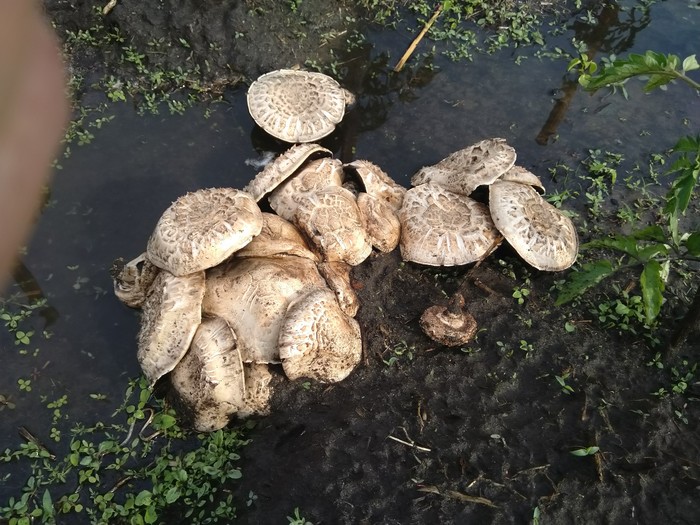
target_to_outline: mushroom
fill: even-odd
[[[435,341],[443,345],[452,347],[464,345],[473,339],[477,331],[477,323],[473,316],[464,309],[464,299],[461,294],[457,293],[451,298],[448,306],[433,305],[424,311],[419,322],[425,334]]]
[[[494,138],[481,141],[473,145],[453,153],[435,165],[421,168],[411,179],[411,184],[415,186],[429,182],[437,183],[449,191],[467,196],[471,194],[478,186],[491,184],[514,165],[516,158],[516,151],[506,143],[505,139],[499,138]]]
[[[361,333],[357,321],[343,312],[340,308],[333,292],[326,289],[317,289],[291,303],[279,333],[279,353],[284,371],[288,378],[292,380],[302,377],[307,377],[323,382],[337,382],[345,379],[359,362],[362,352]]]
[[[486,206],[468,197],[451,192],[434,183],[427,183],[408,189],[398,216],[401,222],[401,237],[400,246],[402,259],[431,266],[446,266],[463,265],[480,260],[486,256],[500,244],[502,238],[496,229]]]
[[[263,223],[262,214],[256,203],[248,193],[230,188],[209,188],[186,194],[178,199],[162,214],[147,244],[147,257],[155,265],[177,276],[183,276],[207,269],[217,265],[248,243],[260,232]]]
[[[558,271],[568,268],[575,262],[578,251],[578,237],[572,221],[559,210],[544,200],[533,187],[516,182],[497,181],[489,188],[489,205],[493,222],[509,243],[525,261],[539,270]]]
[[[354,103],[354,96],[348,91],[344,89],[332,78],[322,73],[285,69],[281,69],[264,74],[251,84],[247,94],[247,101],[249,112],[256,123],[269,134],[281,140],[292,143],[312,142],[332,133],[336,126],[344,117],[346,105]]]

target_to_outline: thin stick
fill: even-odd
[[[410,45],[400,60],[393,69],[394,72],[400,72],[412,54],[419,43],[436,20],[440,14],[443,8],[442,2],[438,7],[433,15],[425,25],[424,27]]]

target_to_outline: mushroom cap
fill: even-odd
[[[473,339],[477,331],[477,323],[473,316],[464,309],[464,300],[461,294],[456,294],[451,300],[449,306],[434,305],[426,309],[421,316],[419,323],[424,332],[433,340],[443,345],[452,347],[464,345]]]
[[[368,193],[362,192],[357,195],[357,204],[361,214],[366,224],[367,234],[372,245],[380,251],[386,253],[393,251],[399,245],[401,228],[397,213],[386,201]]]
[[[362,354],[361,332],[357,321],[343,312],[338,304],[334,293],[327,289],[318,289],[291,303],[280,331],[279,348],[283,369],[288,378],[292,380],[303,377],[307,377],[323,382],[338,382],[347,377],[359,362]]]
[[[298,144],[291,147],[277,157],[255,176],[244,188],[245,191],[251,194],[255,201],[260,201],[263,196],[271,192],[278,186],[288,178],[292,176],[301,166],[313,156],[318,153],[330,156],[333,152],[317,144]]]
[[[205,272],[201,271],[184,276],[178,277],[165,270],[161,270],[155,278],[148,295],[142,306],[141,326],[138,336],[138,347],[137,358],[144,374],[151,385],[177,365],[186,353],[201,321],[201,309],[205,288]]]
[[[332,78],[322,73],[285,69],[281,69],[264,74],[251,84],[247,94],[247,101],[249,112],[256,123],[269,134],[281,140],[292,143],[312,142],[330,134],[344,117],[346,104],[351,103],[354,98]]]
[[[115,294],[119,300],[128,306],[134,308],[140,308],[143,304],[152,283],[160,269],[151,263],[144,253],[126,263],[120,258],[114,261],[109,273],[112,275]]]
[[[339,160],[331,158],[322,158],[315,160],[309,161],[291,177],[279,186],[270,194],[269,201],[271,207],[278,215],[289,221],[293,220],[298,203],[296,199],[300,194],[321,190],[331,186],[342,186],[343,166]]]
[[[210,188],[189,193],[177,199],[161,216],[147,244],[147,256],[155,265],[177,276],[181,276],[201,271],[219,264],[235,252],[250,242],[252,238],[260,232],[263,222],[262,214],[256,203],[248,193],[230,188]]]
[[[355,199],[351,192],[344,188],[335,186],[330,186],[321,190],[302,194],[297,197],[298,206],[295,212],[294,222],[311,240],[319,249],[324,257],[328,260],[342,260],[353,266],[360,264],[371,254],[372,247],[368,238],[365,224]]]
[[[236,336],[226,321],[218,317],[204,319],[196,331],[189,350],[172,372],[171,377],[172,384],[183,403],[194,416],[194,427],[200,432],[211,432],[227,426],[231,416],[245,407],[245,393],[246,389],[243,365],[236,343]]]
[[[486,206],[468,197],[451,192],[434,183],[426,183],[407,190],[399,216],[401,227],[400,250],[404,260],[432,266],[450,266],[467,264],[481,259],[495,249],[502,240],[493,222]]]
[[[434,182],[453,192],[469,196],[478,186],[491,184],[514,165],[516,158],[516,151],[506,143],[505,139],[499,138],[494,138],[481,141],[473,145],[453,153],[435,165],[421,168],[411,179],[411,184],[415,186],[429,182]]]
[[[397,183],[385,172],[378,165],[366,160],[356,160],[350,163],[344,165],[355,169],[365,188],[365,192],[384,201],[397,213],[400,208],[407,189]]]
[[[521,166],[514,165],[514,166],[502,175],[498,180],[500,181],[515,182],[531,186],[537,189],[540,193],[544,193],[545,189],[543,184],[538,176]]]
[[[309,246],[305,239],[296,227],[288,221],[277,215],[263,212],[263,226],[261,232],[247,245],[235,253],[235,258],[246,257],[284,257],[290,255],[306,258],[318,262],[321,258]]]
[[[511,245],[525,261],[537,269],[549,271],[558,271],[568,268],[575,262],[578,252],[578,237],[572,221],[559,210],[547,202],[532,187],[519,183],[498,181],[489,188],[489,204],[491,215],[496,226]]]
[[[237,334],[239,348],[243,361],[262,363],[279,362],[278,341],[280,328],[290,302],[314,289],[327,287],[323,278],[319,273],[313,260],[291,256],[283,258],[259,257],[236,258],[207,272],[206,291],[202,304],[203,314],[223,317]]]

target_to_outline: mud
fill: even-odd
[[[603,330],[587,310],[554,308],[550,287],[562,276],[528,271],[506,246],[477,268],[428,269],[401,262],[398,253],[375,254],[352,273],[362,306],[358,315],[364,339],[364,361],[348,379],[334,386],[278,381],[271,416],[259,419],[242,454],[243,479],[230,488],[237,498],[241,524],[285,524],[295,507],[314,524],[529,523],[539,511],[539,523],[697,523],[700,467],[697,384],[690,384],[685,395],[658,397],[651,394],[663,386],[670,390],[670,371],[646,365],[654,354],[639,338]],[[144,2],[121,0],[103,22],[140,50],[157,43],[148,59],[163,68],[198,67],[205,81],[232,84],[275,68],[328,58],[332,44],[353,30],[346,18],[357,16],[350,2],[298,2],[298,13],[291,13],[288,2],[206,0]],[[460,350],[436,346],[420,331],[418,320],[426,306],[445,303],[458,290],[481,328],[474,343]],[[79,29],[100,19],[90,1],[60,0],[47,2],[47,11],[60,29]],[[115,43],[101,47],[81,46],[71,58],[73,68],[87,72],[120,67]],[[529,274],[531,294],[521,306],[512,296],[513,288]],[[697,352],[697,332],[680,351],[681,356]],[[592,446],[599,446],[599,453],[581,457],[570,452]],[[245,504],[250,490],[258,497],[250,507]],[[563,328],[567,319],[575,329],[570,333]]]

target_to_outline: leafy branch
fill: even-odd
[[[643,306],[647,324],[652,324],[659,314],[663,300],[663,295],[671,264],[681,261],[700,262],[700,230],[685,233],[679,229],[680,218],[685,215],[698,182],[700,174],[700,135],[682,137],[671,150],[672,154],[678,155],[667,174],[676,176],[665,197],[661,223],[637,230],[628,235],[615,235],[609,238],[596,239],[582,246],[583,250],[596,249],[607,249],[619,254],[619,260],[600,259],[581,265],[579,271],[570,274],[556,301],[557,305],[564,304],[577,298],[588,290],[619,271],[630,267],[641,266],[639,280],[642,292]],[[570,62],[568,69],[579,71],[579,82],[587,91],[594,91],[603,87],[614,87],[635,76],[649,76],[643,90],[647,92],[663,87],[674,80],[680,80],[700,92],[700,84],[685,74],[700,68],[695,55],[690,55],[681,62],[677,56],[648,51],[644,55],[630,54],[627,58],[615,60],[607,64],[602,70],[584,54]],[[695,303],[700,302],[700,288],[684,324],[695,324]],[[679,337],[675,337],[672,346],[680,345]]]

